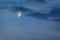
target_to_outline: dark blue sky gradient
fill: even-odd
[[[60,0],[0,0],[0,40],[60,40]],[[17,17],[17,13],[19,10],[22,14],[22,16],[21,17]]]

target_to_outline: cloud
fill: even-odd
[[[60,22],[60,8],[55,8],[51,10],[50,17],[54,18],[51,20]]]
[[[25,0],[28,2],[32,2],[39,3],[46,3],[45,0],[27,0],[29,1]]]
[[[33,10],[22,6],[14,6],[13,8],[13,12],[14,10],[17,11],[21,11],[26,12],[31,11]]]
[[[59,18],[60,18],[60,8],[54,8],[50,11],[52,16],[50,17]]]
[[[44,20],[48,19],[48,15],[46,14],[44,14],[37,12],[29,14],[26,16],[37,17],[35,18],[40,19]]]
[[[45,13],[50,12],[53,7],[56,7],[56,5],[60,4],[58,3],[59,1],[54,0],[56,1],[52,0],[32,0],[34,1],[30,0],[29,1],[27,0],[19,0],[15,1],[17,0],[13,0],[7,1],[9,0],[5,0],[1,2],[0,3],[1,3],[0,8],[4,8],[2,7],[7,8],[13,8],[13,6],[22,6],[33,10],[39,12]],[[43,2],[48,2],[46,3]]]
[[[60,8],[54,8],[49,12],[51,13],[46,13],[44,14],[40,12],[35,11],[37,12],[34,11],[34,10],[21,6],[16,6],[15,8],[14,6],[12,10],[15,11],[20,11],[24,12],[25,15],[28,16],[34,17],[38,19],[48,20],[60,22],[60,19],[59,21],[60,17]]]
[[[38,12],[32,13],[26,16],[37,17],[35,18],[46,20],[47,19],[48,20],[60,22],[60,8],[54,8],[49,12],[51,13],[45,13],[45,14]]]

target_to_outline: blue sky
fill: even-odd
[[[0,40],[60,40],[60,0],[28,0],[30,1],[26,0],[0,0]],[[22,14],[22,16],[18,18],[17,16],[17,12],[20,11]]]

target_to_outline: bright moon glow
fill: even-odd
[[[18,13],[17,11],[17,17],[21,17],[22,15],[23,14],[19,11]]]

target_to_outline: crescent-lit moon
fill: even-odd
[[[17,11],[17,17],[21,17],[22,15],[23,14],[19,11],[18,13]]]

